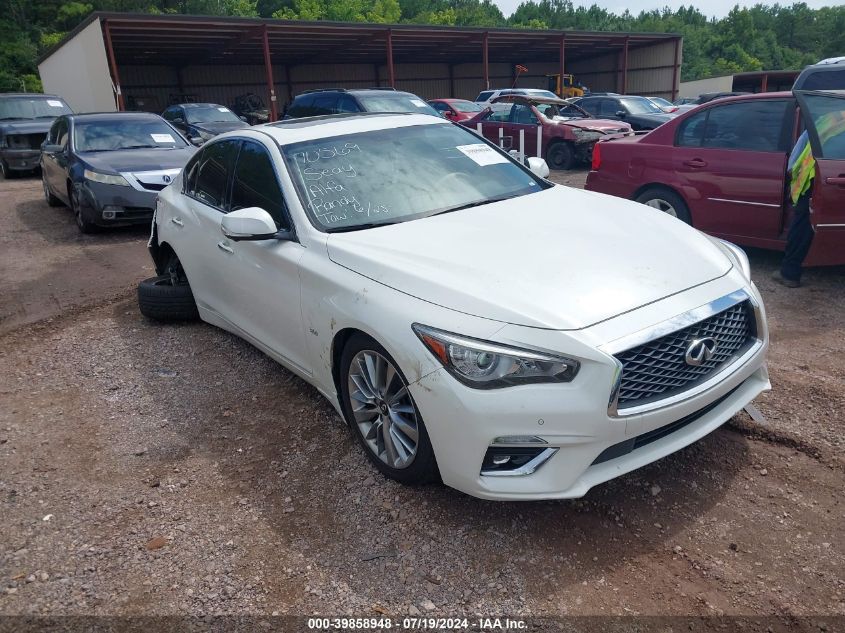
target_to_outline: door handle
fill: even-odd
[[[175,225],[176,225],[183,228],[184,224],[181,218],[175,217],[171,218],[171,222]]]
[[[695,168],[702,168],[707,166],[707,162],[699,158],[694,158],[694,159],[683,161],[683,165]]]
[[[233,250],[229,245],[228,247],[228,242],[224,240],[217,243],[217,247],[221,250],[229,254],[233,254]]]
[[[827,177],[824,183],[832,185],[837,185],[841,187],[845,186],[845,175],[841,175],[837,177]]]

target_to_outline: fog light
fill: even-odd
[[[102,212],[102,218],[108,220],[115,219],[116,215],[123,212],[123,208],[119,206],[114,206],[108,205],[103,207]]]
[[[487,451],[484,458],[480,474],[484,476],[519,476],[528,475],[534,472],[559,450],[551,447],[490,446]]]

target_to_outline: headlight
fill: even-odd
[[[730,242],[716,238],[710,238],[728,257],[740,270],[746,279],[751,280],[751,272],[750,263],[747,256],[743,250]]]
[[[84,172],[84,178],[88,180],[105,184],[124,186],[129,186],[129,184],[123,176],[115,174],[107,174],[85,169]]]
[[[600,132],[588,130],[580,129],[582,128],[573,127],[572,130],[573,134],[577,140],[582,141],[591,141],[598,140],[602,135]]]
[[[482,389],[498,388],[529,383],[570,382],[578,372],[579,363],[571,358],[536,351],[517,348],[461,336],[414,323],[411,327],[423,343],[455,378],[470,387]]]

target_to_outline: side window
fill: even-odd
[[[58,136],[58,131],[61,119],[57,119],[52,125],[48,133],[47,138],[47,144],[56,144]]]
[[[234,173],[231,201],[231,210],[252,207],[259,207],[270,213],[279,228],[290,228],[284,214],[284,201],[281,189],[276,176],[270,156],[264,147],[254,142],[245,141],[242,146]]]
[[[338,95],[333,93],[329,93],[325,94],[317,94],[314,100],[311,113],[312,116],[320,115],[335,114],[338,99]]]
[[[446,112],[450,110],[449,106],[446,104],[442,102],[434,102],[429,104],[435,109],[440,112]]]
[[[205,146],[199,161],[195,184],[193,188],[193,196],[208,205],[225,212],[226,191],[238,152],[240,141],[234,140],[225,140]]]
[[[514,104],[508,103],[496,103],[491,105],[491,111],[484,119],[485,121],[502,123],[510,121],[510,114]]]
[[[616,100],[610,99],[603,99],[600,101],[599,112],[599,116],[610,117],[616,117],[617,112],[624,109]]]
[[[361,110],[354,98],[348,95],[342,94],[340,98],[336,107],[337,112],[360,112]]]
[[[313,93],[308,95],[305,95],[295,98],[288,110],[287,115],[294,118],[308,116],[310,116],[310,109],[313,103],[314,97]]]
[[[577,104],[589,113],[593,115],[598,115],[598,108],[600,100],[596,99],[586,99],[577,102]]]
[[[480,93],[476,99],[476,101],[485,101],[489,99],[493,94],[493,91],[484,91]]]
[[[196,181],[200,163],[202,156],[204,150],[198,150],[188,162],[183,170],[184,174],[183,181],[183,193],[190,196],[195,196]]]
[[[678,129],[676,139],[676,146],[685,147],[700,147],[701,145],[705,129],[708,111],[705,110],[687,118],[686,120],[682,122]]]
[[[69,128],[67,119],[63,118],[57,122],[57,134],[56,143],[62,147],[66,147],[68,143],[68,136]]]
[[[709,108],[702,144],[704,147],[758,151],[785,151],[783,129],[789,101],[783,100],[751,100],[746,102],[726,104]]]
[[[537,125],[538,120],[531,107],[524,104],[514,103],[511,113],[511,122],[516,124]]]
[[[173,121],[176,116],[176,108],[171,107],[165,110],[162,115],[163,118],[168,121]]]

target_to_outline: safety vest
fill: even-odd
[[[800,197],[810,189],[815,175],[815,166],[816,162],[812,154],[810,142],[808,140],[791,168],[790,198],[795,205]],[[845,133],[845,112],[830,112],[820,117],[816,125],[821,144],[825,143],[832,137]]]

